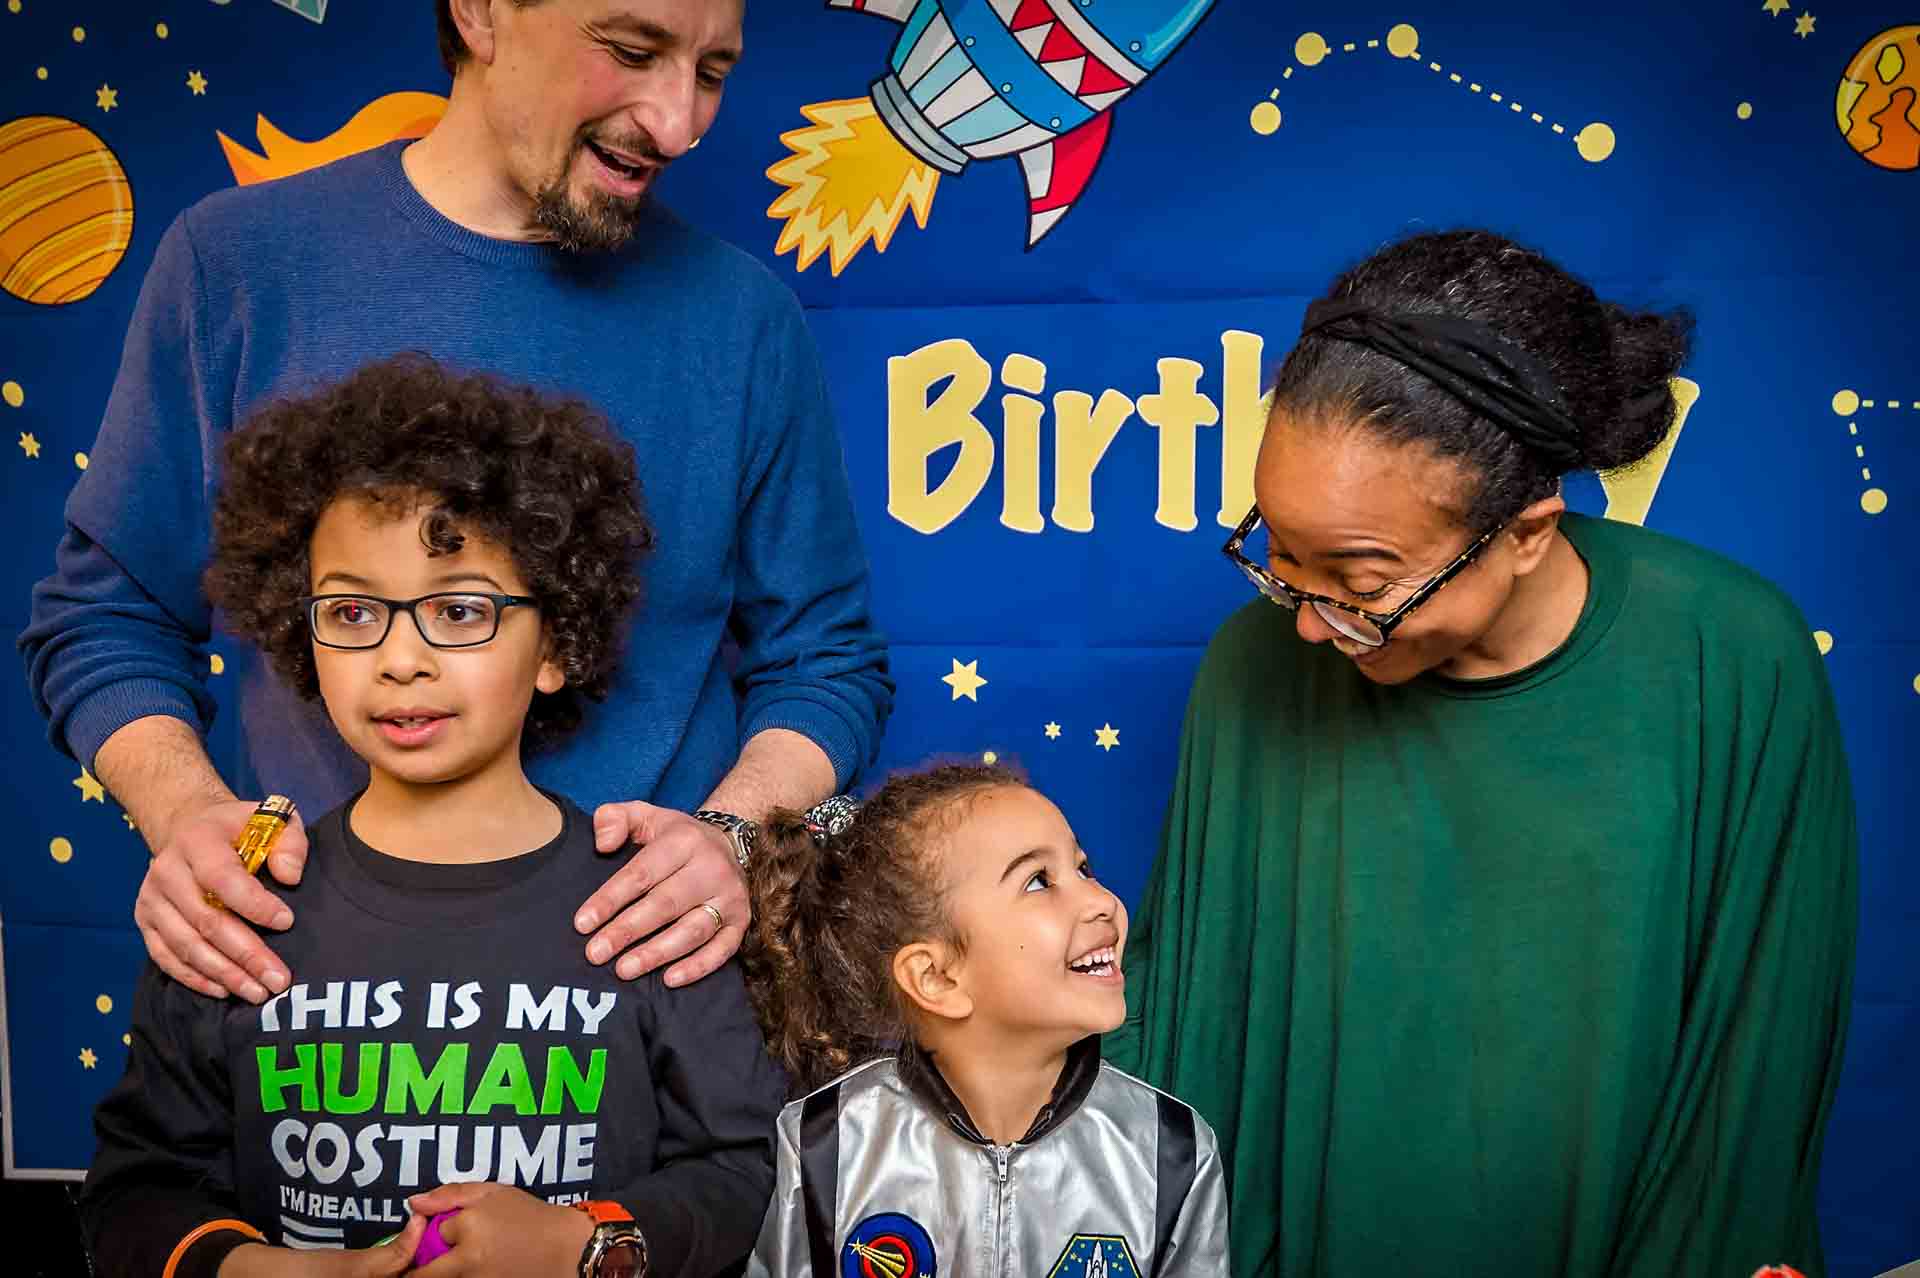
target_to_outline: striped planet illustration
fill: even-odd
[[[0,125],[0,289],[29,303],[52,306],[76,302],[92,294],[120,264],[131,238],[134,218],[132,191],[123,167],[107,144],[87,127],[62,117],[22,116]]]

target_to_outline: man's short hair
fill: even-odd
[[[455,74],[459,66],[472,55],[451,14],[451,0],[435,0],[435,4],[438,44],[441,60],[449,75]],[[540,0],[511,0],[520,7],[529,7]]]

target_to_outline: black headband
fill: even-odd
[[[1578,468],[1582,457],[1578,425],[1565,408],[1559,389],[1545,365],[1529,352],[1479,322],[1450,315],[1380,311],[1350,299],[1316,301],[1308,307],[1300,335],[1304,336],[1324,330],[1326,336],[1370,347],[1419,372],[1559,471]]]

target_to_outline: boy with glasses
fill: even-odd
[[[527,780],[521,749],[562,735],[609,685],[626,616],[641,593],[636,557],[652,545],[631,453],[586,406],[446,369],[421,356],[371,364],[331,390],[270,405],[227,444],[207,595],[300,693],[321,699],[337,731],[369,770],[365,789],[311,827],[309,871],[289,894],[299,920],[282,940],[296,983],[263,1005],[207,999],[148,966],[137,989],[128,1073],[95,1113],[99,1148],[81,1203],[98,1273],[190,1278],[263,1274],[366,1278],[405,1272],[431,1215],[460,1210],[438,1229],[465,1275],[713,1274],[745,1257],[772,1186],[770,1135],[785,1083],[765,1052],[736,969],[669,991],[657,975],[629,985],[570,943],[572,910],[608,872],[586,813]]]

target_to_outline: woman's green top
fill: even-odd
[[[1849,780],[1823,661],[1798,610],[1770,583],[1716,555],[1633,526],[1568,516],[1561,526],[1590,569],[1589,598],[1562,648],[1522,672],[1469,683],[1428,674],[1401,688],[1372,685],[1331,647],[1300,642],[1289,613],[1257,600],[1230,619],[1211,643],[1192,693],[1162,847],[1125,954],[1131,1016],[1107,1046],[1112,1059],[1193,1104],[1218,1131],[1231,1182],[1235,1278],[1494,1274],[1743,1278],[1770,1262],[1823,1272],[1814,1206],[1823,1131],[1842,1061],[1857,911],[1857,844]]]

